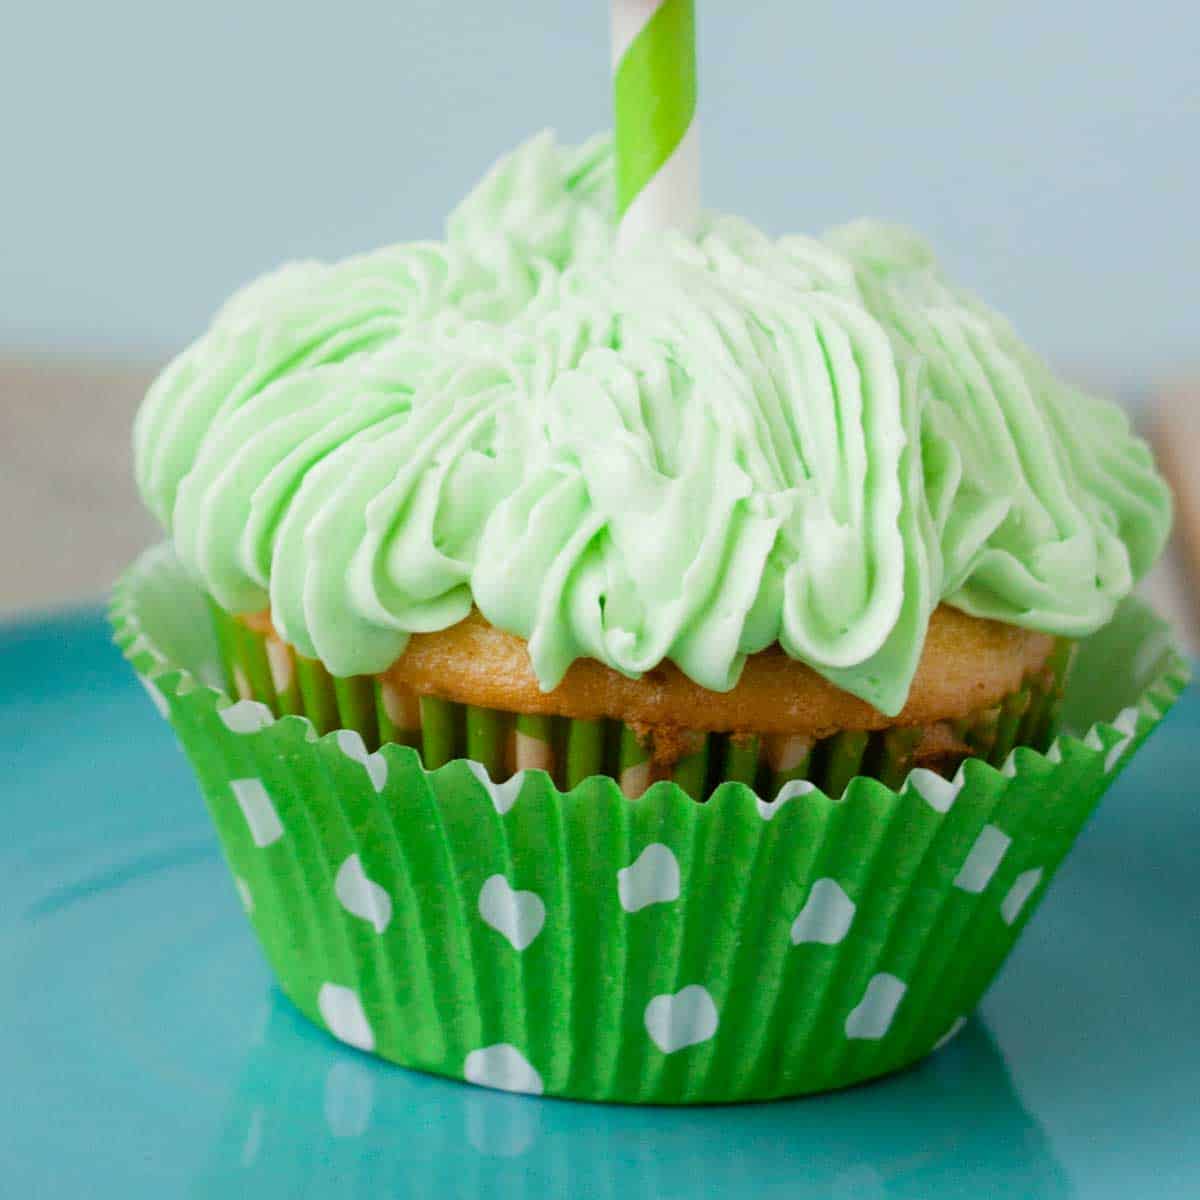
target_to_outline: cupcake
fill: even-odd
[[[763,1098],[838,1087],[912,1063],[958,1028],[991,980],[1106,785],[1174,699],[1185,672],[1160,623],[1129,596],[1169,532],[1169,494],[1120,410],[1060,382],[998,316],[947,282],[928,248],[908,231],[864,221],[816,238],[771,239],[738,218],[708,217],[694,239],[663,233],[614,256],[611,149],[605,138],[572,150],[541,134],[500,162],[450,217],[444,242],[401,245],[333,265],[293,264],[239,292],[150,389],[134,430],[139,488],[170,536],[118,585],[113,613],[119,640],[191,756],[241,895],[285,994],[344,1041],[407,1065],[500,1087],[584,1098],[676,1103]]]

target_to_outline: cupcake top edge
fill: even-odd
[[[1170,492],[1121,410],[1058,379],[1001,317],[947,281],[929,247],[906,229],[863,220],[818,237],[771,238],[740,218],[707,214],[695,238],[651,234],[623,255],[613,254],[613,164],[607,136],[570,148],[543,132],[500,161],[449,218],[444,241],[400,244],[332,264],[298,262],[259,279],[227,301],[206,333],[169,364],[151,388],[134,424],[137,483],[189,571],[231,612],[269,609],[280,635],[339,675],[382,672],[403,652],[409,634],[447,628],[477,608],[490,623],[526,639],[540,685],[552,689],[575,659],[588,657],[634,677],[669,659],[700,686],[721,692],[735,685],[746,657],[773,644],[888,715],[903,708],[933,609],[942,601],[965,612],[1061,636],[1083,636],[1102,626],[1160,552],[1170,527]]]

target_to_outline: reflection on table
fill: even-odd
[[[201,1194],[253,1194],[255,1175],[270,1183],[271,1194],[314,1195],[551,1197],[792,1196],[807,1194],[847,1198],[954,1196],[970,1178],[973,1196],[1066,1196],[1069,1190],[1039,1125],[1021,1105],[994,1042],[979,1021],[971,1020],[953,1042],[920,1066],[897,1077],[832,1095],[766,1104],[678,1109],[596,1105],[509,1095],[396,1068],[341,1046],[299,1016],[277,989],[269,988],[265,1025],[248,1046],[219,1140],[212,1150]]]

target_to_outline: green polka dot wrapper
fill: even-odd
[[[690,1103],[767,1099],[846,1086],[911,1064],[957,1031],[999,969],[1105,789],[1177,697],[1189,673],[1161,622],[1136,601],[1127,601],[1107,627],[1081,644],[1063,702],[1060,732],[1045,754],[1021,745],[997,767],[969,758],[952,781],[914,770],[897,789],[857,776],[835,797],[802,780],[762,797],[741,782],[726,782],[702,805],[672,781],[661,781],[631,802],[612,778],[597,775],[564,792],[537,768],[495,780],[480,763],[459,758],[428,771],[414,747],[393,743],[369,753],[357,731],[336,728],[320,737],[311,721],[228,696],[207,599],[162,546],[143,556],[116,588],[111,613],[118,643],[173,728],[194,767],[243,905],[284,993],[305,1015],[344,1042],[410,1067],[509,1090],[608,1101]]]

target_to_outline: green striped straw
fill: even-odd
[[[693,229],[699,210],[699,161],[696,113],[697,84],[694,0],[612,0],[612,46],[617,204],[619,220],[618,247],[627,247],[648,231],[668,228]]]

